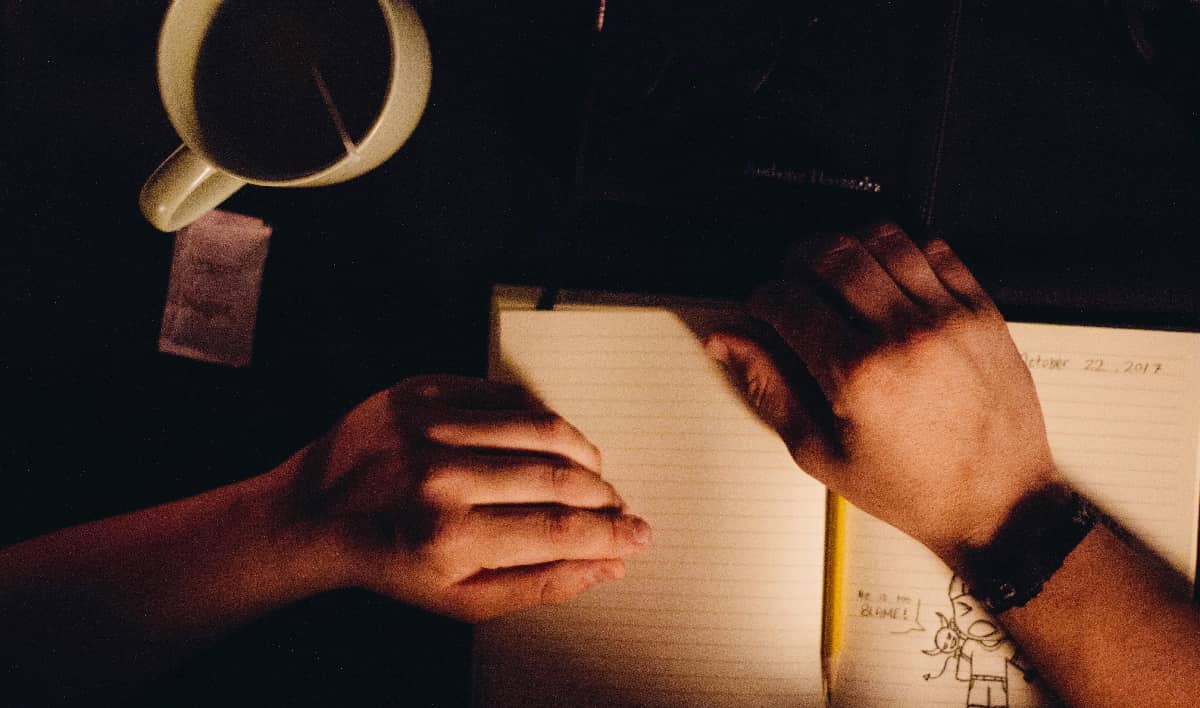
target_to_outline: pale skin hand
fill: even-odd
[[[299,514],[314,523],[322,536],[337,540],[344,572],[350,582],[433,611],[473,622],[536,604],[565,601],[598,582],[624,577],[624,558],[649,544],[650,529],[641,518],[622,513],[623,501],[600,474],[599,452],[582,434],[518,387],[471,379],[441,376],[412,379],[364,402],[322,440],[287,463],[299,468]]]
[[[802,468],[856,505],[921,540],[961,574],[964,549],[984,547],[1020,498],[1048,484],[1062,484],[1049,453],[1041,414],[1029,376],[992,301],[944,243],[936,241],[919,250],[895,225],[883,224],[857,237],[843,236],[755,299],[752,310],[783,338],[782,351],[769,353],[757,340],[733,334],[716,334],[708,343],[709,353],[726,364],[759,414],[779,431]],[[1047,685],[1071,706],[1193,706],[1200,692],[1200,616],[1191,604],[1189,587],[1157,558],[1127,544],[1100,525],[1087,535],[1032,601],[999,617]]]
[[[755,340],[730,334],[715,335],[708,343],[709,354],[726,363],[744,384],[762,417],[779,431],[803,469],[854,504],[920,540],[953,565],[965,547],[986,543],[1016,501],[1039,486],[1058,481],[1032,381],[992,301],[945,243],[937,240],[920,250],[894,225],[879,225],[860,238],[837,236],[792,270],[792,277],[761,289],[751,303],[752,312],[772,327],[802,365],[785,375],[787,365],[768,355]]]
[[[423,377],[402,383],[356,407],[332,431],[267,474],[170,504],[61,531],[0,550],[0,696],[28,698],[30,704],[111,705],[234,627],[281,606],[324,591],[357,586],[460,619],[475,621],[541,603],[565,601],[599,582],[622,577],[625,558],[649,544],[646,522],[626,513],[616,492],[600,477],[597,451],[575,430],[519,388],[457,377]]]

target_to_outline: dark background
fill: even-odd
[[[740,297],[773,269],[787,243],[808,234],[892,214],[919,235],[942,234],[973,264],[1011,318],[1196,329],[1198,132],[1185,104],[1137,60],[1099,2],[683,2],[610,0],[599,36],[591,2],[420,2],[434,54],[434,83],[428,111],[408,144],[383,167],[350,183],[312,190],[243,189],[226,206],[273,225],[252,366],[237,371],[158,354],[155,350],[173,241],[141,220],[136,198],[143,179],[179,143],[158,101],[153,62],[163,0],[5,0],[0,267],[0,543],[13,542],[68,525],[180,497],[264,471],[316,436],[359,400],[402,377],[425,372],[483,373],[489,286],[507,282]],[[345,592],[315,599],[248,627],[157,687],[144,701],[150,705],[456,705],[468,702],[469,628],[362,593]],[[879,184],[879,193],[805,183],[815,176]],[[798,180],[753,176],[767,166]]]

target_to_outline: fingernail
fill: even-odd
[[[649,524],[639,517],[631,515],[626,515],[621,518],[621,524],[623,532],[629,542],[638,546],[646,546],[650,544],[652,537],[652,532]]]
[[[943,240],[939,238],[931,239],[926,245],[924,250],[928,253],[941,253],[949,251],[949,245]]]

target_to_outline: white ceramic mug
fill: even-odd
[[[202,45],[223,0],[174,0],[164,19],[158,46],[158,79],[161,97],[169,118],[184,144],[169,156],[148,179],[140,193],[140,209],[149,222],[162,231],[171,232],[183,227],[217,206],[245,184],[282,187],[320,186],[344,181],[369,171],[393,155],[411,134],[424,111],[431,82],[431,60],[428,42],[420,18],[407,0],[378,0],[391,45],[390,75],[381,110],[364,135],[353,143],[354,150],[333,162],[284,179],[264,178],[245,166],[236,169],[222,163],[202,141],[201,119],[196,108],[196,76]]]

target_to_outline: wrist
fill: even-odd
[[[963,564],[968,556],[992,545],[1005,526],[1011,523],[1025,504],[1049,494],[1055,498],[1070,493],[1069,485],[1053,465],[1037,466],[1037,471],[1011,475],[996,474],[973,493],[959,493],[958,504],[961,511],[947,516],[955,520],[942,534],[935,536],[936,542],[925,542],[953,571],[962,574],[966,569]]]
[[[298,595],[305,596],[348,587],[353,584],[345,546],[331,521],[311,499],[311,482],[293,458],[253,481],[259,484],[268,518],[265,524],[267,553],[272,571],[292,586]]]
[[[1013,607],[1023,606],[1041,592],[1044,583],[1060,569],[1066,558],[1090,532],[1095,522],[1091,504],[1064,484],[1048,484],[1028,493],[1012,506],[1004,520],[984,543],[962,544],[956,549],[954,570],[964,579],[972,594],[990,612],[997,614]]]

